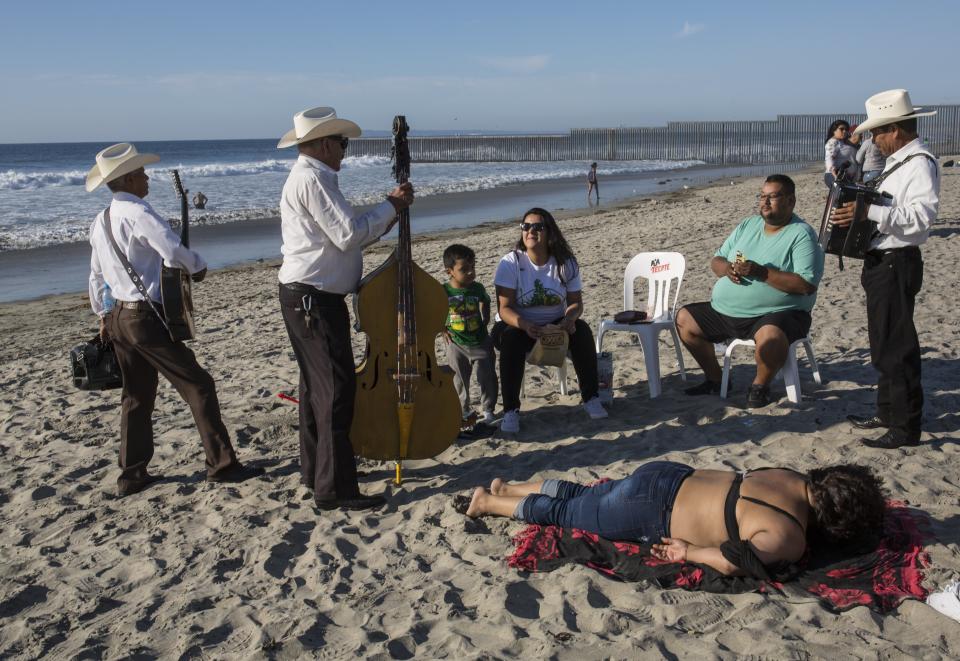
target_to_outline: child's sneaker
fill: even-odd
[[[519,419],[519,411],[515,409],[516,410],[506,411],[504,414],[500,429],[504,433],[518,433],[520,428]]]
[[[607,418],[608,414],[602,405],[599,396],[595,396],[595,397],[584,403],[583,406],[591,419],[600,419]]]
[[[484,423],[489,425],[494,423],[495,419],[494,414],[492,410],[484,411],[483,415],[480,419],[480,422]]]

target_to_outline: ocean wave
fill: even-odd
[[[85,182],[86,172],[78,170],[59,172],[20,172],[13,170],[8,170],[0,173],[0,190],[36,189],[51,186],[68,186],[81,185]]]
[[[90,220],[72,220],[50,225],[28,227],[7,225],[0,226],[0,251],[19,250],[76,242],[85,242],[89,240]],[[219,225],[279,217],[279,207],[229,210],[208,213],[195,211],[190,218],[190,226]],[[166,218],[171,226],[178,231],[179,218]]]
[[[183,178],[206,177],[224,177],[288,172],[295,161],[288,159],[268,159],[260,161],[229,163],[214,162],[196,165],[171,164],[156,168],[148,168],[147,172],[150,177],[159,180],[167,181],[171,179],[170,170],[177,169]],[[0,190],[33,190],[47,187],[80,186],[85,183],[87,172],[82,170],[25,172],[14,170],[0,171]],[[375,156],[347,156],[343,162],[343,168],[348,169],[361,169],[371,167],[383,167],[390,164],[390,158]]]
[[[196,177],[220,177],[261,174],[270,172],[285,173],[289,171],[294,161],[283,159],[269,159],[261,161],[232,163],[211,163],[199,165],[171,165],[162,168],[148,169],[147,173],[152,178],[163,180],[171,180],[171,170],[176,169],[184,180]]]

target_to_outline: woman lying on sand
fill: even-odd
[[[653,542],[652,555],[665,561],[701,563],[728,575],[750,575],[758,578],[783,580],[795,572],[793,565],[803,557],[809,544],[835,547],[864,543],[881,532],[885,498],[881,480],[869,468],[859,465],[838,465],[803,473],[781,468],[768,468],[739,473],[730,471],[698,470],[676,462],[656,461],[642,465],[629,477],[588,486],[560,480],[512,484],[494,479],[489,490],[476,488],[466,514],[472,517],[487,515],[507,516],[530,523],[582,529],[610,540]]]

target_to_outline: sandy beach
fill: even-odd
[[[626,334],[609,334],[604,345],[615,357],[614,399],[608,420],[592,421],[581,408],[572,369],[568,396],[560,396],[553,373],[528,367],[519,436],[460,441],[432,460],[405,463],[405,484],[392,485],[392,464],[360,461],[362,490],[387,494],[388,506],[379,514],[317,513],[298,479],[297,410],[275,394],[296,391],[297,371],[278,308],[275,261],[212,272],[195,290],[200,336],[192,348],[217,381],[223,414],[242,459],[266,466],[266,477],[231,487],[203,481],[203,455],[190,413],[170,385],[162,381],[155,417],[156,452],[151,467],[167,479],[130,499],[115,497],[120,392],[88,393],[74,390],[68,372],[68,349],[96,332],[85,293],[0,305],[0,527],[0,658],[525,658],[589,659],[612,658],[960,658],[960,624],[917,601],[909,601],[884,617],[860,607],[835,615],[811,597],[707,594],[617,582],[581,566],[540,574],[522,574],[505,565],[519,523],[502,519],[470,520],[453,510],[452,498],[498,476],[506,479],[623,477],[646,459],[670,459],[702,468],[741,469],[780,465],[803,469],[844,461],[877,467],[893,496],[930,514],[933,534],[925,585],[935,590],[960,574],[960,388],[957,254],[960,249],[960,168],[943,173],[939,219],[924,250],[925,275],[915,317],[924,353],[925,421],[921,447],[890,451],[866,449],[844,417],[873,411],[875,373],[870,366],[859,261],[841,271],[829,255],[810,331],[825,383],[817,386],[801,363],[802,403],[791,405],[779,381],[771,388],[778,401],[758,411],[744,411],[745,388],[754,373],[750,351],[737,353],[731,398],[686,397],[668,334],[661,335],[662,396],[650,401],[641,351]],[[565,216],[559,222],[579,258],[584,280],[585,319],[593,327],[621,309],[623,267],[638,251],[676,250],[687,258],[680,304],[709,299],[714,277],[706,264],[738,221],[754,212],[762,179],[752,176]],[[451,242],[467,243],[477,252],[478,279],[492,292],[493,272],[520,232],[512,222],[417,237],[413,257],[429,272],[442,279],[441,252]],[[796,174],[799,215],[818,227],[825,194],[819,171]],[[391,248],[385,244],[367,252],[365,269],[378,266]],[[684,354],[691,380],[702,378],[690,355]],[[517,215],[539,201],[518,199]],[[355,358],[362,356],[363,337],[354,340]]]

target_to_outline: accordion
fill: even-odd
[[[876,225],[866,217],[869,205],[881,203],[884,198],[891,198],[890,194],[880,192],[868,186],[837,182],[833,184],[827,199],[820,227],[818,240],[825,253],[851,258],[862,259],[870,249],[870,243],[876,232]],[[842,227],[831,225],[830,218],[832,210],[849,202],[855,202],[855,211],[853,220],[849,225]]]
[[[95,336],[91,341],[83,343],[73,348],[70,352],[71,373],[74,385],[81,390],[105,390],[123,387],[123,379],[112,344],[102,342],[99,336]]]

